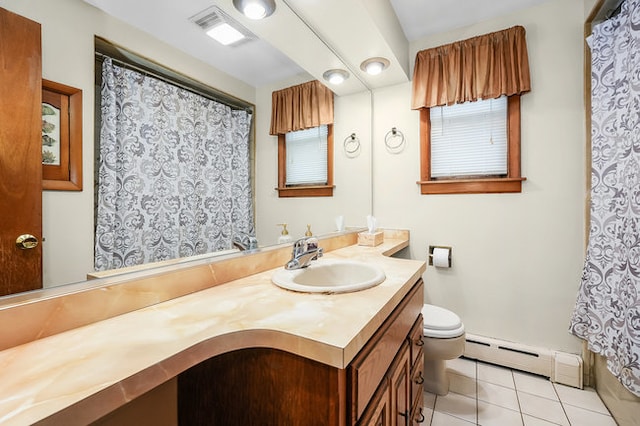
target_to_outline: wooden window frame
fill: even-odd
[[[421,151],[420,156],[421,172],[419,184],[421,189],[421,194],[466,194],[489,193],[520,193],[522,181],[527,179],[521,176],[521,135],[520,122],[521,118],[520,107],[520,95],[513,95],[508,97],[507,112],[507,127],[508,145],[507,149],[508,167],[507,175],[503,177],[481,177],[435,178],[431,177],[431,133],[430,108],[420,108],[420,135]]]
[[[60,165],[43,164],[43,178],[42,182],[43,190],[83,191],[82,174],[82,90],[77,88],[44,79],[42,79],[42,101],[57,105],[60,110],[60,147]]]
[[[278,187],[276,189],[280,198],[287,197],[329,197],[333,196],[333,191],[334,187],[333,182],[333,125],[328,123],[327,128],[327,181],[325,185],[286,185],[286,134],[278,134]]]

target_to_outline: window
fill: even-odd
[[[436,179],[443,178],[483,176],[506,176],[507,170],[507,145],[506,124],[507,108],[506,95],[495,100],[493,99],[430,108],[431,132],[431,178]]]
[[[333,196],[333,138],[332,125],[323,125],[318,127],[278,135],[278,187],[279,197],[300,197]]]
[[[526,179],[520,176],[520,95],[512,96],[442,107],[422,108],[420,117],[421,153],[421,178],[419,182],[422,194],[483,193],[521,192],[521,182]]]
[[[531,91],[528,56],[526,44],[526,32],[523,26],[515,26],[507,29],[420,51],[416,55],[413,80],[412,109],[420,111],[421,169],[419,182],[422,194],[483,193],[521,192],[522,180],[520,166],[520,95]],[[476,125],[466,123],[460,126],[461,133],[445,143],[445,149],[441,149],[443,141],[437,140],[437,129],[432,129],[437,123],[431,121],[431,109],[437,106],[463,104],[470,101],[478,105],[470,105],[472,109],[480,105],[478,99],[495,99],[507,95],[505,120],[506,130],[506,171],[504,159],[489,167],[487,158],[483,156],[494,148],[477,151],[466,145],[462,152],[451,149],[468,137],[466,131],[478,132]],[[496,136],[497,130],[489,128],[489,140],[497,144]],[[443,155],[454,164],[441,163]],[[473,162],[461,167],[468,159]],[[489,153],[496,156],[496,152]]]
[[[317,184],[324,185],[327,181],[327,126],[323,125],[314,128],[290,132],[285,135],[286,149],[286,178],[285,183],[287,186],[298,185],[312,185]]]

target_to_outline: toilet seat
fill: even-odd
[[[424,304],[422,309],[422,313],[424,320],[423,334],[425,337],[444,338],[453,338],[461,336],[464,332],[464,326],[459,316],[452,312],[439,306]]]

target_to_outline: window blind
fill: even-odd
[[[286,185],[296,185],[327,184],[327,143],[328,129],[326,124],[318,127],[292,132],[288,132],[285,137],[286,145]]]
[[[507,97],[503,96],[499,98],[446,106],[430,108],[431,130],[431,176],[434,178],[470,176],[494,176],[507,174]]]

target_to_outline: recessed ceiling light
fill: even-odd
[[[220,43],[226,46],[239,41],[245,37],[242,33],[234,28],[230,25],[226,23],[222,23],[213,27],[206,31],[207,35]]]
[[[379,57],[374,57],[366,60],[361,63],[360,67],[361,69],[371,75],[377,75],[379,74],[390,65],[390,61],[385,58]]]
[[[236,9],[242,13],[248,18],[256,20],[265,18],[271,15],[275,10],[275,0],[233,0],[233,4]]]
[[[332,84],[336,85],[340,84],[349,77],[349,73],[347,71],[340,69],[333,69],[327,71],[323,74],[323,78],[328,81]]]

